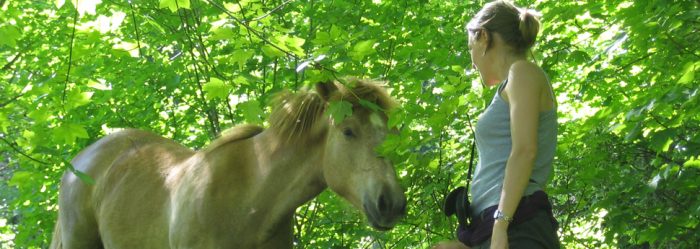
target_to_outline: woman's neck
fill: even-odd
[[[522,60],[526,60],[526,56],[520,56],[504,54],[503,55],[500,60],[496,60],[495,67],[496,79],[495,77],[496,84],[502,82],[508,78],[509,72],[512,65],[516,62]]]

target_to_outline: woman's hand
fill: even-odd
[[[507,232],[508,228],[508,222],[500,220],[497,220],[494,224],[491,240],[491,249],[505,249],[509,248],[508,243],[508,236]]]

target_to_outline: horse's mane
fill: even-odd
[[[246,139],[254,136],[258,134],[263,131],[263,128],[259,126],[246,124],[230,128],[222,132],[221,136],[215,140],[210,143],[206,148],[207,151],[211,151],[223,145],[240,140]]]
[[[283,91],[274,95],[272,103],[273,109],[269,119],[270,127],[282,141],[288,141],[300,138],[310,132],[314,125],[322,116],[327,106],[323,96],[317,92],[306,89],[302,89],[297,92]],[[328,97],[330,101],[344,100],[351,103],[354,111],[369,108],[360,104],[360,99],[373,103],[385,111],[393,109],[396,105],[395,100],[389,96],[381,82],[351,78],[345,78],[345,85],[337,82],[329,82],[323,84],[334,84],[337,88],[337,92]],[[253,137],[263,131],[262,127],[251,125],[239,125],[224,131],[221,136],[208,145],[205,150],[210,151],[229,143]]]
[[[308,133],[323,114],[327,106],[323,96],[317,92],[311,91],[308,89],[303,89],[295,93],[288,91],[284,91],[276,95],[273,101],[273,109],[269,120],[271,129],[276,132],[281,139],[289,141]],[[368,108],[360,104],[361,99],[372,103],[386,111],[393,109],[396,105],[394,99],[389,96],[381,82],[366,80],[362,80],[355,78],[345,78],[345,85],[337,82],[329,82],[323,84],[334,84],[338,91],[327,97],[331,101],[335,101],[342,100],[350,102],[353,106],[353,111]]]

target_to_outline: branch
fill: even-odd
[[[206,45],[204,43],[202,36],[200,32],[194,32],[199,42],[201,53],[204,59],[204,61],[213,72],[219,77],[224,80],[228,80],[229,78],[218,71],[214,64],[209,61],[209,54],[207,51]],[[198,29],[201,25],[201,19],[197,19],[196,15],[193,17],[194,23],[196,26],[193,30],[197,31]]]
[[[690,54],[696,57],[696,58],[700,58],[700,55],[699,55],[692,51],[690,51],[684,46],[677,41],[673,39],[671,35],[668,34],[668,32],[665,32],[666,37],[675,45],[678,50],[681,50],[688,54]]]
[[[268,12],[261,16],[253,19],[253,21],[258,21],[268,16],[274,12],[280,9],[286,5],[293,1],[294,0],[289,0],[285,2],[284,2],[278,6],[274,8]]]
[[[8,70],[21,56],[23,51],[19,51],[11,61],[6,64],[2,67],[2,70]],[[0,4],[1,7],[3,5],[1,4]]]
[[[649,53],[644,56],[637,59],[627,64],[617,68],[617,73],[621,73],[624,69],[632,65],[637,63],[638,62],[646,59],[652,56],[652,53]]]
[[[0,108],[1,108],[15,101],[19,98],[23,96],[26,93],[22,93],[14,97],[9,100],[2,103],[0,103]]]
[[[237,18],[229,11],[224,7],[218,3],[211,0],[204,0],[212,5],[221,10],[228,16],[240,25],[244,27],[251,33],[263,41],[264,43],[269,45],[288,56],[293,58],[300,59],[297,55],[283,49],[275,44],[271,42],[262,35],[261,32],[256,30],[251,27],[245,22]],[[337,72],[331,68],[326,67],[319,63],[314,61],[310,63],[315,68],[325,70],[331,72],[334,78],[339,79],[336,75]]]
[[[72,32],[70,43],[69,51],[69,55],[68,68],[66,78],[64,83],[64,87],[62,97],[62,102],[65,109],[65,106],[66,92],[71,70],[72,64],[72,55],[74,43],[75,34],[77,23],[78,16],[78,12],[77,7],[74,14],[74,18]],[[76,0],[76,7],[78,4],[78,0]]]
[[[142,55],[142,49],[140,43],[140,36],[138,27],[135,16],[134,9],[133,5],[131,1],[128,1],[129,6],[131,10],[132,20],[133,21],[135,30],[137,43],[139,53],[139,57],[143,56]]]
[[[8,141],[4,138],[4,133],[3,136],[0,136],[0,140],[1,140],[4,142],[11,148],[16,152],[24,156],[29,159],[38,163],[46,165],[50,165],[50,163],[39,160],[32,157],[22,151],[13,144]]]
[[[125,118],[121,115],[121,111],[118,108],[117,104],[115,103],[114,103],[110,98],[109,103],[115,110],[112,112],[117,115],[117,117],[129,127],[134,128],[139,128],[136,126],[131,122],[127,119]]]
[[[191,27],[187,20],[187,17],[182,14],[187,12],[178,10],[178,14],[181,20],[184,29],[185,35],[190,44],[190,48],[188,51],[191,57],[195,75],[196,79],[196,83],[198,88],[200,92],[199,96],[201,104],[206,114],[211,127],[211,136],[213,137],[217,136],[220,132],[219,125],[218,121],[215,107],[211,107],[210,102],[207,102],[203,95],[204,93],[199,72],[200,70],[197,64],[197,60],[193,50],[196,49],[195,44],[190,36],[189,28]],[[176,6],[179,10],[179,7],[176,0]]]

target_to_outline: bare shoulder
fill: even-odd
[[[509,75],[509,82],[513,82],[516,87],[541,87],[546,85],[547,81],[544,71],[540,67],[534,63],[526,60],[522,60],[516,62],[511,65]]]

